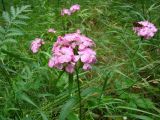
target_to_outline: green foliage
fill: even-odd
[[[13,44],[17,43],[17,39],[16,41],[15,36],[20,36],[24,35],[24,34],[21,29],[20,29],[22,25],[26,25],[28,24],[24,21],[30,18],[24,13],[28,13],[30,10],[29,11],[30,6],[29,5],[25,5],[27,6],[17,7],[18,8],[11,7],[10,13],[8,12],[3,12],[3,16],[2,16],[4,20],[4,25],[2,26],[0,26],[0,39],[1,37],[0,45],[1,47],[5,45],[7,45],[11,43]]]
[[[76,76],[70,76],[70,81],[68,81],[68,75],[62,71],[59,71],[48,67],[48,60],[51,56],[51,51],[53,43],[56,41],[56,36],[75,31],[79,28],[83,34],[92,38],[96,44],[97,58],[97,63],[91,71],[80,71],[79,75],[81,86],[83,120],[124,120],[125,116],[129,120],[160,120],[160,106],[159,102],[160,96],[160,69],[159,67],[160,63],[159,59],[160,53],[160,43],[159,39],[160,33],[158,32],[155,37],[149,40],[140,41],[140,39],[132,30],[132,22],[143,20],[149,20],[159,28],[159,12],[160,4],[158,0],[76,0],[72,1],[52,0],[26,0],[14,0],[14,6],[21,5],[21,7],[13,7],[8,11],[3,12],[0,22],[0,120],[79,120],[79,106],[77,86],[74,80]],[[63,8],[69,8],[69,6],[77,3],[81,5],[81,10],[71,16],[64,17],[60,16],[60,10]],[[37,54],[32,54],[29,47],[32,40],[37,37],[44,39],[45,43]],[[53,28],[57,31],[56,35],[47,34],[47,29]],[[6,8],[9,8],[10,2],[6,0]],[[30,4],[31,6],[25,5]]]

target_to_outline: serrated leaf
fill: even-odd
[[[20,53],[15,53],[13,50],[13,52],[3,49],[1,49],[2,52],[10,56],[11,57],[21,60],[25,62],[29,62],[33,61],[33,59],[27,58],[20,55]]]
[[[0,27],[0,33],[5,33],[5,29],[1,26]]]
[[[12,32],[10,33],[9,33],[5,36],[7,37],[11,37],[18,36],[22,36],[24,34],[20,32]]]
[[[17,17],[21,19],[29,19],[29,17],[24,15],[18,15]]]
[[[23,6],[19,9],[22,11],[26,12],[27,11],[28,13],[28,8],[30,8],[30,5],[27,5]]]
[[[10,22],[10,16],[8,12],[3,12],[3,17],[6,22]]]
[[[11,5],[11,10],[10,10],[13,18],[14,17],[16,16],[16,12],[14,7],[12,6]]]
[[[77,100],[74,98],[72,98],[69,100],[63,105],[60,113],[59,120],[65,120],[70,113],[74,105],[76,104]]]
[[[0,33],[0,41],[3,41],[4,39],[4,35]]]
[[[11,28],[6,32],[13,32],[22,33],[22,31],[18,28]]]
[[[14,39],[10,38],[8,39],[4,40],[6,41],[0,42],[0,46],[5,45],[9,43],[14,43],[14,44],[18,42]]]
[[[12,23],[12,24],[17,25],[27,25],[27,23],[23,21],[19,20],[14,20]]]

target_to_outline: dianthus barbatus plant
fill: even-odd
[[[40,47],[44,44],[46,43],[42,40],[44,39],[38,38],[34,38],[36,39],[32,41],[31,45],[31,49],[33,53],[37,53]]]
[[[91,48],[95,45],[93,41],[89,38],[83,35],[78,32],[75,33],[67,34],[63,37],[61,36],[59,36],[57,40],[53,46],[52,51],[52,57],[49,61],[49,67],[53,67],[57,68],[61,70],[64,70],[69,73],[73,73],[75,71],[75,67],[78,62],[81,62],[83,70],[89,70],[93,67],[91,65],[95,63],[96,61],[96,52]]]
[[[81,10],[80,9],[80,5],[76,4],[74,5],[73,5],[69,8],[71,9],[67,9],[65,8],[61,10],[61,14],[62,16],[67,15],[69,16],[77,11]]]
[[[153,38],[156,33],[158,30],[154,24],[149,22],[150,21],[141,21],[137,22],[134,22],[133,25],[134,25],[133,30],[141,39],[141,41],[139,41],[138,47],[135,52],[133,56],[133,58],[134,58],[136,54],[140,47],[140,43],[141,43],[143,39],[148,39],[146,40]]]
[[[145,39],[152,39],[150,38],[154,37],[155,33],[158,31],[154,24],[151,23],[147,21],[141,21],[139,22],[135,22],[134,25],[133,29],[136,34],[141,37]]]
[[[52,50],[52,56],[49,61],[48,66],[49,64],[49,67],[53,68],[53,67],[67,72],[69,76],[69,91],[71,96],[72,96],[71,89],[73,82],[73,76],[75,72],[76,74],[76,79],[78,88],[79,104],[80,104],[79,115],[80,120],[82,120],[81,100],[81,94],[79,76],[79,69],[88,70],[90,70],[92,67],[92,63],[93,65],[96,61],[96,52],[92,49],[95,45],[95,44],[91,39],[80,33],[80,30],[77,30],[77,32],[69,34],[67,34],[64,36],[59,36],[57,40],[54,44]]]

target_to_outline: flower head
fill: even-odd
[[[48,33],[56,33],[56,32],[53,28],[49,28],[51,29],[48,29]]]
[[[76,4],[74,5],[73,5],[69,8],[71,9],[67,9],[65,8],[61,10],[61,14],[62,16],[66,15],[70,15],[69,16],[73,13],[79,10],[80,10],[80,5]]]
[[[67,15],[71,16],[69,15],[71,15],[71,11],[69,9],[65,9],[65,8],[61,10],[61,14],[62,16]]]
[[[154,24],[151,23],[147,21],[139,21],[141,22],[136,22],[133,28],[134,32],[138,34],[137,35],[144,38],[145,39],[149,39],[153,37],[158,30],[157,29],[154,25]]]
[[[73,13],[79,10],[80,10],[80,5],[76,4],[74,6],[73,4],[70,8],[71,13]]]
[[[62,69],[70,73],[73,73],[75,68],[76,63],[79,61],[81,61],[82,64],[83,62],[83,68],[84,70],[88,70],[91,69],[91,64],[94,64],[96,61],[96,53],[92,48],[92,46],[96,45],[94,43],[92,40],[85,36],[80,34],[80,30],[79,32],[68,34],[67,33],[64,37],[60,36],[58,38],[56,42],[53,46],[52,51],[52,57],[49,61],[48,65],[50,66],[48,67],[55,67],[62,70]]]
[[[46,43],[42,40],[44,39],[37,38],[36,39],[32,41],[31,45],[31,49],[33,53],[37,53],[42,44],[44,44]]]

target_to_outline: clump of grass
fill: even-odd
[[[160,93],[159,84],[160,86],[159,73],[160,70],[158,66],[160,65],[159,58],[159,31],[153,39],[140,41],[140,39],[132,30],[132,23],[136,21],[147,20],[153,23],[159,28],[159,15],[158,11],[160,4],[158,0],[146,0],[142,1],[120,0],[116,1],[110,0],[89,0],[55,1],[39,0],[34,2],[32,1],[23,1],[15,0],[12,4],[16,6],[30,4],[32,11],[29,15],[30,19],[26,21],[28,25],[23,27],[12,25],[9,27],[15,27],[19,30],[18,35],[24,31],[22,36],[10,36],[10,39],[16,41],[16,45],[8,42],[1,48],[0,59],[0,119],[20,119],[46,120],[59,119],[60,114],[63,114],[69,120],[78,119],[79,106],[77,97],[70,98],[68,94],[68,75],[57,70],[48,68],[48,61],[51,47],[48,43],[36,56],[31,54],[30,47],[30,41],[37,37],[42,37],[47,43],[51,42],[55,42],[56,38],[54,37],[51,39],[45,36],[45,33],[48,28],[63,29],[64,23],[60,16],[60,10],[71,5],[76,3],[81,5],[81,11],[73,17],[68,17],[65,24],[70,33],[79,28],[95,41],[98,61],[92,71],[82,72],[79,75],[81,86],[82,105],[83,120],[118,119],[122,120],[127,117],[129,119],[154,120],[160,119],[159,93]],[[0,36],[4,35],[3,29],[6,29],[5,22],[1,20]],[[74,86],[72,90],[73,96],[77,94],[78,90]],[[10,6],[9,2],[5,1],[6,11]],[[0,41],[0,46],[6,39]],[[65,33],[62,29],[62,35]]]

